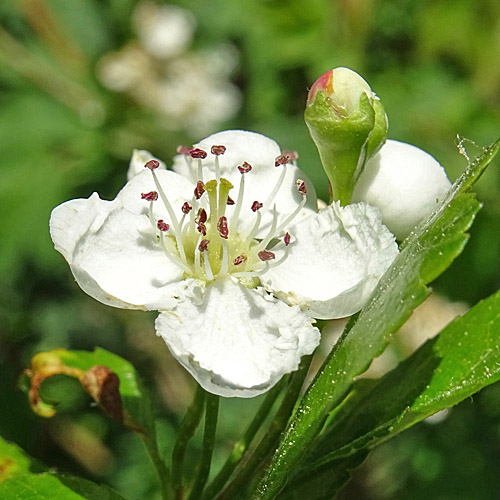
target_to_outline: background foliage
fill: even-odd
[[[24,447],[32,456],[61,470],[111,484],[131,498],[155,498],[155,481],[139,439],[126,433],[89,405],[89,399],[73,380],[56,376],[43,387],[56,401],[66,393],[55,418],[46,422],[32,414],[23,395],[16,390],[16,378],[35,352],[57,348],[92,350],[97,345],[131,360],[151,387],[158,387],[153,399],[158,412],[165,415],[158,430],[169,444],[192,393],[192,381],[171,358],[146,315],[104,307],[79,291],[60,255],[54,251],[47,231],[51,208],[70,198],[89,196],[94,190],[110,200],[123,184],[132,148],[146,148],[168,163],[179,143],[189,145],[201,138],[188,129],[171,130],[160,115],[124,95],[104,89],[95,74],[100,57],[137,37],[129,20],[136,3],[132,0],[5,0],[0,3],[0,399],[0,435]],[[302,117],[307,90],[317,77],[334,66],[348,66],[363,75],[384,102],[389,119],[389,137],[410,142],[432,153],[446,168],[452,181],[467,165],[456,149],[457,133],[483,146],[497,138],[500,126],[500,4],[494,0],[467,1],[325,0],[189,0],[173,2],[191,10],[198,22],[191,51],[207,51],[227,42],[237,49],[239,61],[230,78],[241,89],[243,100],[238,114],[205,134],[224,128],[243,128],[270,135],[284,148],[298,150],[300,166],[311,176],[321,197],[327,198],[326,181]],[[436,419],[424,422],[375,450],[349,485],[344,498],[397,500],[403,498],[438,500],[498,499],[500,488],[500,389],[497,383]],[[432,286],[443,296],[472,305],[500,287],[500,173],[496,163],[474,187],[485,206],[478,215],[465,251]],[[239,415],[253,412],[260,399],[248,401],[226,400],[222,403],[219,435],[229,440],[220,444],[215,463],[216,468],[246,423]],[[473,157],[474,144],[466,143]]]

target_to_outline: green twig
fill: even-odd
[[[283,400],[267,432],[249,457],[245,464],[238,472],[234,479],[215,500],[227,500],[236,492],[248,485],[256,470],[262,465],[269,454],[277,444],[280,436],[286,426],[301,390],[312,359],[312,354],[303,358],[299,368],[290,378],[289,384]]]
[[[193,436],[199,424],[204,407],[206,393],[199,385],[192,403],[188,409],[181,423],[176,442],[173,449],[172,458],[172,483],[176,496],[176,500],[182,500],[183,496],[183,491],[182,470],[188,442]]]
[[[206,398],[206,402],[205,423],[201,457],[196,478],[188,500],[199,500],[209,475],[212,457],[215,444],[215,439],[218,415],[219,401],[219,396],[207,393]]]
[[[172,500],[173,496],[173,491],[171,487],[170,478],[171,478],[169,470],[160,456],[155,437],[151,437],[143,434],[141,436],[151,461],[157,473],[160,485],[162,500]]]
[[[235,443],[232,451],[221,470],[207,488],[203,496],[203,500],[208,500],[212,498],[220,491],[235,469],[244,457],[257,433],[270,411],[276,399],[281,392],[285,384],[285,379],[283,379],[269,391],[254,417],[252,421],[247,428],[240,440]]]

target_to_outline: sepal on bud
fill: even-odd
[[[343,206],[350,202],[354,188],[367,160],[376,153],[385,142],[387,135],[387,118],[382,104],[364,79],[352,70],[340,67],[329,71],[320,77],[310,89],[305,112],[305,120],[311,135],[318,149],[323,166],[331,185],[332,201],[339,201]]]

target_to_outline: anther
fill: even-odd
[[[301,179],[297,179],[295,183],[299,194],[303,196],[304,196],[307,194],[307,190],[305,182]]]
[[[205,191],[205,189],[204,185],[202,181],[198,181],[195,188],[194,193],[196,199],[200,199],[203,194]]]
[[[262,208],[263,204],[257,201],[254,201],[252,204],[251,209],[254,213],[255,212],[261,208]]]
[[[224,154],[226,150],[226,147],[222,145],[213,145],[211,148],[211,153],[216,156],[218,156]]]
[[[275,167],[277,167],[281,165],[285,165],[291,161],[289,156],[285,154],[282,154],[275,158]]]
[[[228,195],[226,204],[229,205],[234,205],[235,203],[235,201],[229,196]]]
[[[177,153],[179,154],[186,155],[190,155],[191,150],[192,149],[182,145],[179,145],[176,150]]]
[[[145,193],[141,193],[141,199],[149,201],[155,201],[158,199],[158,195],[159,196],[157,191],[150,191],[152,192]]]
[[[291,238],[289,233],[287,232],[284,237],[284,240],[285,246],[288,246],[290,243]]]
[[[237,266],[241,264],[247,260],[247,256],[244,254],[242,254],[238,256],[234,259],[233,265]]]
[[[159,230],[164,232],[168,231],[170,227],[169,224],[165,223],[164,220],[160,219],[157,223],[157,226]]]
[[[206,251],[210,240],[206,239],[202,239],[198,247],[199,251],[202,252]]]
[[[293,162],[297,160],[298,158],[298,154],[296,151],[284,150],[282,153],[283,156],[287,156],[289,158],[289,162]]]
[[[261,261],[269,261],[275,259],[275,254],[272,252],[267,250],[263,250],[258,253],[258,256]]]
[[[240,173],[242,174],[247,173],[252,170],[252,166],[247,162],[245,161],[243,164],[237,167]]]
[[[149,160],[144,166],[145,168],[149,168],[150,170],[154,170],[160,166],[160,164],[158,160],[151,159],[153,160]]]
[[[187,202],[185,202],[182,206],[182,211],[184,214],[188,214],[192,209],[192,206]]]
[[[190,156],[193,158],[201,159],[205,159],[207,156],[207,155],[206,151],[203,150],[198,148],[194,148],[189,151]]]
[[[223,217],[220,217],[217,223],[217,229],[219,233],[222,238],[227,239],[228,237],[229,230],[228,229],[227,219],[225,216],[221,216]]]
[[[204,223],[200,222],[197,225],[197,230],[204,236],[206,236],[207,232],[207,229]]]
[[[198,223],[205,223],[207,220],[207,213],[205,209],[204,208],[200,208],[198,211],[197,215],[195,218],[195,222]]]

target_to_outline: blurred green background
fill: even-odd
[[[80,291],[62,257],[53,248],[47,227],[51,209],[64,201],[98,191],[102,198],[112,199],[124,183],[132,149],[148,149],[169,164],[178,144],[189,145],[225,127],[248,129],[273,137],[283,148],[299,151],[299,164],[313,180],[321,197],[327,198],[327,182],[302,117],[308,89],[319,75],[336,66],[347,66],[359,72],[382,99],[389,117],[389,137],[414,144],[433,154],[445,167],[452,181],[467,165],[457,149],[457,134],[472,141],[465,143],[471,156],[500,136],[500,3],[496,0],[330,0],[189,0],[170,3],[184,8],[185,43],[163,57],[146,50],[156,6],[129,0],[1,0],[0,15],[0,433],[50,465],[111,484],[132,498],[156,498],[154,477],[140,443],[101,415],[74,383],[62,377],[45,385],[46,397],[65,397],[57,417],[47,422],[31,414],[25,396],[16,390],[16,380],[35,352],[56,348],[89,349],[99,345],[135,363],[153,392],[166,445],[170,447],[177,423],[191,396],[193,382],[169,355],[166,347],[154,336],[153,314],[116,310],[99,304]],[[423,423],[376,450],[356,474],[341,498],[363,500],[486,500],[500,499],[500,386],[494,385],[437,420]],[[432,286],[444,297],[472,305],[500,287],[500,174],[497,160],[477,184],[476,192],[484,205],[471,231],[471,241],[452,267]],[[214,463],[219,464],[235,438],[258,401],[225,400],[222,405],[220,431],[221,443]]]

